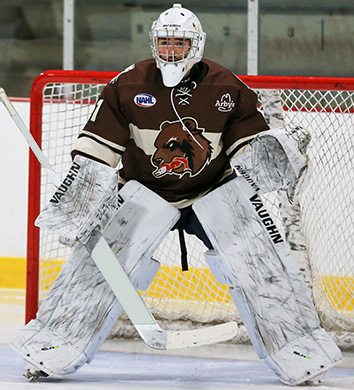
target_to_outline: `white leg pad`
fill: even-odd
[[[28,362],[52,376],[62,376],[72,374],[85,364],[92,361],[96,353],[109,334],[123,309],[91,258],[84,249],[78,248],[73,254],[64,267],[48,296],[41,306],[37,314],[37,318],[31,321],[16,334],[10,345],[15,350]],[[130,276],[133,283],[137,289],[144,291],[155,277],[160,265],[156,260],[148,259],[140,263]],[[62,293],[61,289],[65,289],[65,293]]]
[[[264,359],[284,383],[294,385],[307,381],[326,371],[341,359],[341,352],[325,331],[320,328],[318,316],[301,274],[292,259],[287,245],[276,228],[258,195],[241,176],[222,186],[195,202],[193,208],[208,236],[219,256],[215,256],[215,265],[210,266],[217,279],[230,286],[230,294],[235,302],[251,339],[260,358]],[[210,254],[208,264],[212,263]]]
[[[37,313],[37,317],[16,334],[10,345],[30,364],[52,376],[61,376],[71,374],[76,371],[86,362],[90,362],[101,345],[105,340],[123,309],[89,254],[94,247],[96,240],[94,233],[86,245],[77,244],[71,256],[66,263]],[[161,198],[136,182],[128,182],[120,192],[124,202],[114,218],[104,231],[103,235],[112,249],[120,263],[137,289],[144,290],[148,287],[158,271],[160,264],[151,258],[157,247],[178,219],[179,212]]]

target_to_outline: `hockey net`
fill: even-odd
[[[268,194],[264,199],[278,222],[286,221],[285,230],[292,248],[296,250],[297,261],[311,289],[322,325],[327,331],[333,331],[338,343],[352,348],[351,334],[354,330],[354,130],[353,122],[354,100],[354,79],[342,78],[269,77],[265,76],[241,76],[240,78],[259,94],[259,109],[263,111],[272,127],[281,124],[299,125],[310,132],[312,138],[308,150],[311,175],[306,187],[299,195],[299,203],[288,205],[285,194]],[[206,249],[201,242],[191,236],[187,236],[189,272],[181,272],[178,237],[171,231],[153,256],[161,262],[160,271],[148,290],[142,294],[149,307],[158,320],[170,324],[182,323],[185,327],[236,320],[241,320],[225,286],[218,284],[210,273],[203,256]],[[32,85],[30,130],[59,176],[63,179],[70,166],[70,151],[79,132],[85,124],[104,85],[117,75],[113,72],[51,71],[40,74]],[[29,187],[26,320],[34,318],[37,309],[70,254],[70,249],[59,244],[57,236],[34,227],[34,220],[54,192],[54,187],[46,175],[42,175],[37,160],[30,154]],[[114,327],[117,335],[129,334],[119,324],[125,324],[124,318]],[[287,207],[279,207],[279,202]]]

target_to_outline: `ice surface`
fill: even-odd
[[[282,384],[265,364],[257,359],[252,346],[241,346],[230,344],[222,344],[172,351],[155,351],[149,348],[140,340],[106,342],[103,346],[104,350],[99,351],[95,359],[90,365],[86,365],[75,374],[64,379],[43,378],[38,383],[29,383],[22,375],[24,371],[24,364],[21,357],[14,352],[7,344],[24,322],[23,292],[0,289],[0,390],[89,390],[93,389],[102,390],[119,390],[123,389],[132,390],[168,390],[172,389],[197,390],[203,389],[268,390],[288,390],[292,388]],[[354,389],[354,361],[353,354],[347,354],[340,367],[331,369],[322,385],[314,387],[300,386],[299,390],[315,389],[320,390]]]
[[[281,383],[263,362],[192,357],[155,354],[131,353],[100,351],[94,361],[89,365],[85,365],[80,371],[64,379],[44,378],[36,383],[29,383],[22,375],[24,365],[21,358],[6,345],[0,344],[0,390],[7,390],[29,389],[34,390],[52,389],[59,390],[121,389],[129,389],[134,390],[147,389],[161,390],[174,389],[233,389],[237,390],[264,389],[284,390],[290,388]],[[322,385],[315,387],[319,390],[338,389],[354,389],[354,368],[339,367],[330,370],[327,377]],[[306,386],[301,386],[302,390],[311,388]]]

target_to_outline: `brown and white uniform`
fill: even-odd
[[[257,97],[244,83],[225,68],[209,60],[205,59],[194,66],[188,76],[177,87],[169,88],[163,85],[161,75],[153,58],[135,64],[117,76],[104,88],[94,111],[74,146],[74,152],[85,154],[115,167],[122,158],[122,168],[119,175],[123,181],[136,180],[179,208],[187,207],[195,199],[206,193],[232,172],[230,159],[247,145],[258,132],[269,129],[263,117],[256,107]]]

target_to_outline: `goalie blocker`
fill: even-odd
[[[237,177],[195,202],[193,208],[216,251],[207,252],[206,258],[213,274],[219,282],[229,286],[230,293],[236,305],[259,357],[265,361],[281,381],[289,385],[295,385],[305,382],[314,383],[330,368],[341,359],[341,352],[326,332],[320,328],[318,316],[311,298],[302,276],[290,255],[290,251],[267,211],[259,195],[243,177]]]

